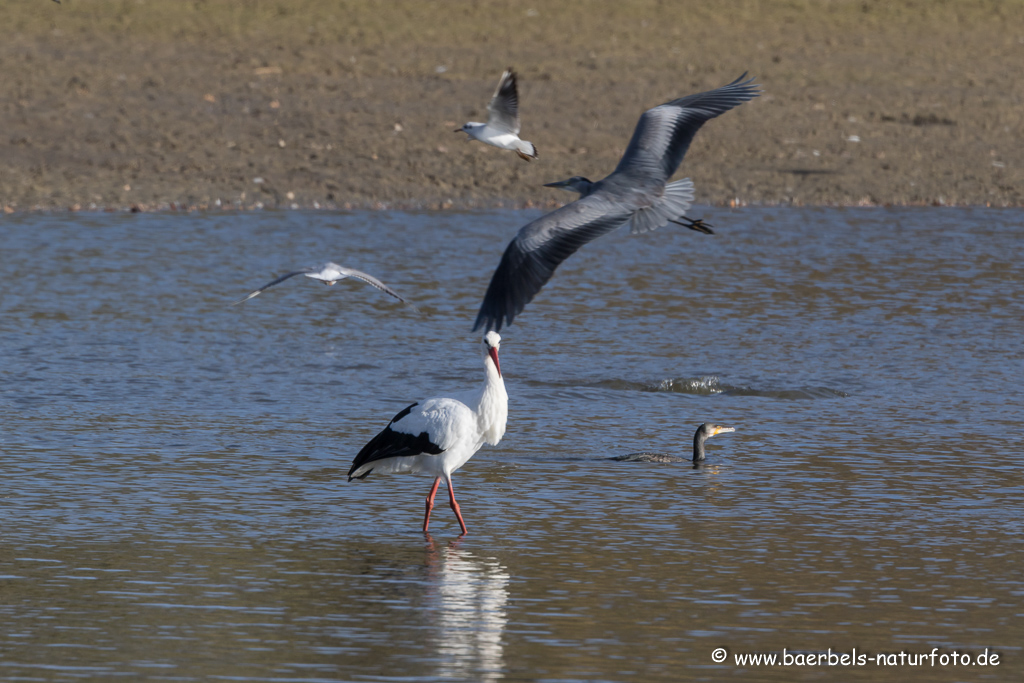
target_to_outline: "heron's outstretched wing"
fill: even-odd
[[[611,231],[628,221],[632,213],[632,207],[619,205],[599,195],[590,195],[560,208],[524,226],[508,246],[492,278],[477,316],[473,329],[500,330],[503,324],[510,324],[552,276],[557,266],[586,243]]]
[[[680,98],[648,110],[640,117],[629,144],[612,176],[622,174],[632,178],[648,178],[664,183],[675,173],[697,132],[704,123],[759,95],[761,91],[753,78],[745,80],[746,73],[729,84],[717,89]]]
[[[520,131],[520,124],[518,112],[518,98],[516,76],[511,67],[503,73],[496,90],[488,106],[489,116],[487,125],[491,128],[505,132],[510,132],[517,135]]]
[[[258,295],[267,289],[297,275],[303,275],[314,271],[317,269],[309,268],[304,269],[290,272],[268,283],[256,290],[250,293],[244,297],[233,302],[232,305],[238,305]]]
[[[376,278],[362,271],[333,264],[344,277],[350,277],[355,278],[367,283],[389,295],[411,306],[411,304],[396,292]]]

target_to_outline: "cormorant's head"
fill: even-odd
[[[726,427],[714,424],[703,423],[698,429],[696,433],[700,434],[702,430],[705,434],[705,438],[709,438],[718,434],[723,433],[733,432],[736,430],[731,427]]]
[[[588,196],[594,183],[585,177],[579,176],[574,176],[568,179],[545,184],[544,186],[562,189],[579,193],[582,196]]]
[[[704,442],[712,436],[722,433],[732,432],[736,429],[729,427],[724,427],[716,424],[704,423],[699,426],[694,435],[694,450],[693,461],[696,467],[705,459],[704,448]]]

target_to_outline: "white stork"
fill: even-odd
[[[437,397],[414,403],[400,411],[383,430],[361,449],[355,458],[348,474],[349,480],[362,479],[371,473],[424,472],[436,477],[427,499],[422,531],[427,532],[435,496],[442,478],[448,487],[451,507],[458,519],[463,536],[468,532],[454,495],[451,474],[469,460],[484,444],[497,445],[505,432],[507,416],[507,395],[501,374],[498,354],[501,336],[491,330],[483,337],[485,378],[482,387],[457,398]]]

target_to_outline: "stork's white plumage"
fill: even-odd
[[[348,474],[349,480],[362,479],[372,473],[424,472],[436,477],[427,499],[423,530],[427,532],[434,498],[443,477],[448,487],[451,507],[457,516],[463,534],[468,533],[452,488],[451,474],[469,460],[484,444],[497,445],[504,434],[507,420],[507,395],[501,374],[498,355],[500,336],[492,330],[483,337],[485,378],[481,388],[456,397],[436,397],[412,404],[398,413],[385,428],[358,453]]]

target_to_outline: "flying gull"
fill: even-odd
[[[297,275],[301,275],[321,281],[326,285],[333,285],[337,282],[350,277],[361,280],[397,299],[408,304],[406,300],[379,280],[368,274],[358,270],[344,267],[332,262],[328,262],[321,265],[296,270],[279,277],[233,303],[235,305],[242,303],[258,295],[267,289]]]
[[[518,136],[520,129],[516,76],[510,66],[502,75],[495,93],[488,105],[489,116],[487,123],[471,122],[466,123],[454,132],[465,132],[472,138],[499,148],[514,150],[522,158],[527,161],[537,158],[537,151],[533,143],[522,140]]]
[[[681,216],[689,206],[693,192],[677,183],[670,193],[666,183],[678,168],[696,133],[705,122],[759,95],[758,85],[744,75],[731,83],[718,89],[681,98],[650,109],[641,116],[626,151],[614,171],[604,179],[592,184],[587,195],[525,225],[508,246],[491,280],[474,325],[474,330],[480,328],[497,330],[512,322],[551,277],[558,265],[585,244],[631,221],[642,229],[652,229]]]

